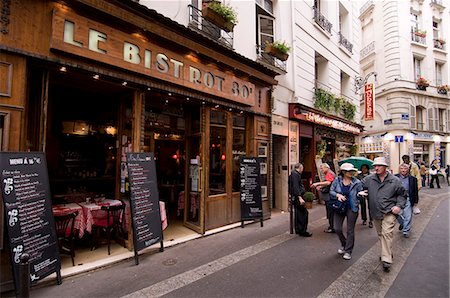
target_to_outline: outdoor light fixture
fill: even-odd
[[[376,72],[371,72],[364,77],[366,78],[363,78],[359,76],[355,76],[355,94],[357,94],[360,89],[364,87],[368,80],[371,75],[374,75],[376,82],[377,74]]]

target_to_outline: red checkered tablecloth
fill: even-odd
[[[85,218],[84,213],[81,206],[75,203],[70,203],[68,204],[62,204],[54,205],[52,206],[53,214],[58,216],[65,215],[78,211],[78,215],[75,217],[74,228],[74,229],[78,231],[78,234],[79,238],[83,238],[84,232],[86,228],[86,222]]]

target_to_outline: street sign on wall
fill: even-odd
[[[396,135],[394,139],[396,143],[400,143],[404,142],[404,136],[402,135]]]

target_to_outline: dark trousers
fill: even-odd
[[[437,187],[440,188],[439,178],[438,175],[431,175],[430,186],[430,188],[434,188],[434,181],[436,181]]]
[[[426,185],[426,175],[421,175],[422,179],[422,187],[425,187]]]
[[[309,213],[305,206],[299,204],[295,204],[295,223],[294,225],[296,234],[302,234],[307,232],[308,219],[308,215]]]
[[[367,203],[366,198],[362,197],[360,199],[359,197],[360,205],[361,214],[361,218],[363,221],[367,221]],[[372,217],[369,209],[369,219],[370,223],[372,221]]]
[[[326,201],[326,216],[328,220],[329,224],[329,228],[334,229],[334,210]]]
[[[358,212],[353,212],[349,207],[346,214],[342,214],[334,213],[334,227],[335,231],[338,236],[342,246],[345,252],[351,254],[354,246],[355,236],[355,226],[358,216]],[[347,218],[347,232],[345,237],[343,231],[343,223],[345,218]]]

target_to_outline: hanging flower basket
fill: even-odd
[[[288,59],[289,55],[287,52],[291,49],[283,42],[284,43],[277,42],[273,42],[275,43],[270,43],[266,44],[265,48],[265,52],[270,55],[282,61],[286,61]]]
[[[237,22],[236,15],[235,11],[231,7],[225,6],[217,2],[213,2],[209,3],[204,3],[202,10],[202,17],[215,25],[223,30],[227,32],[232,32]]]
[[[447,95],[449,88],[449,86],[447,85],[442,85],[437,87],[437,91],[438,93],[443,95]]]
[[[429,83],[425,78],[421,77],[416,81],[416,85],[418,90],[423,90],[424,92],[429,85]]]

